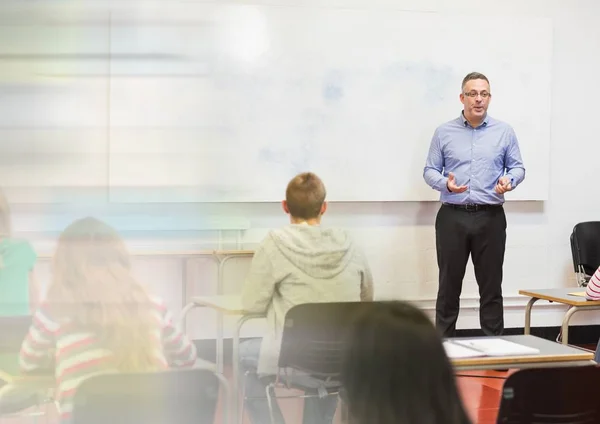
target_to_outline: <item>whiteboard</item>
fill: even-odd
[[[511,124],[516,130],[527,171],[526,181],[507,200],[546,200],[548,196],[552,39],[552,25],[550,20],[530,18],[461,16],[387,10],[340,9],[317,7],[282,7],[198,4],[183,25],[120,25],[111,30],[113,53],[152,51],[173,54],[173,60],[121,62],[112,66],[111,94],[110,175],[111,200],[119,202],[169,201],[188,202],[264,202],[281,200],[287,181],[298,172],[314,171],[324,179],[330,201],[434,201],[440,195],[423,183],[422,172],[434,127],[458,116],[462,108],[458,97],[463,76],[474,69],[490,77],[493,99],[488,113]]]

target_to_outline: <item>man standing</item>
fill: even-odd
[[[445,338],[454,336],[459,313],[462,284],[468,260],[471,254],[480,296],[480,325],[485,335],[501,335],[504,328],[502,290],[503,266],[506,237],[506,219],[503,207],[505,193],[514,189],[524,180],[525,172],[516,135],[511,126],[488,116],[487,111],[491,98],[489,81],[485,75],[478,73],[470,73],[463,79],[460,99],[464,107],[460,117],[439,126],[434,132],[424,170],[424,179],[429,186],[441,192],[440,198],[442,205],[437,215],[435,224],[437,257],[439,270],[439,286],[436,307],[436,326]]]

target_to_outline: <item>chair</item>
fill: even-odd
[[[32,322],[32,316],[4,316],[0,318],[0,329],[2,336],[0,339],[0,351],[5,352],[12,352],[18,355],[22,343],[28,332]]]
[[[31,316],[8,316],[0,318],[0,372],[0,417],[4,418],[13,417],[31,417],[35,418],[45,414],[41,406],[48,403],[53,403],[52,397],[48,395],[48,387],[38,387],[30,385],[14,384],[13,380],[17,379],[20,375],[19,364],[19,353],[22,343],[28,332],[32,320]],[[47,370],[52,375],[54,370]],[[36,409],[32,412],[28,411],[32,408]]]
[[[214,424],[220,382],[227,390],[227,384],[223,377],[207,369],[194,368],[192,369],[142,373],[118,373],[101,375],[84,380],[75,391],[72,424],[200,424]],[[227,422],[226,413],[230,405],[223,406],[223,423]],[[228,394],[224,399],[229,399]]]
[[[346,332],[354,316],[369,304],[364,302],[337,302],[335,303],[313,303],[297,305],[291,308],[286,314],[278,363],[279,372],[267,387],[266,392],[272,424],[274,420],[272,407],[273,389],[277,387],[305,390],[316,390],[318,394],[309,394],[298,396],[285,396],[303,398],[339,395],[342,386],[339,380],[346,339]]]
[[[594,397],[600,386],[600,367],[592,366],[580,367],[523,369],[509,376],[504,385],[497,423],[508,424],[527,424],[531,423],[542,424],[595,424],[600,422],[600,402]]]
[[[572,256],[575,275],[578,286],[584,287],[600,265],[600,221],[589,221],[576,224],[570,237]]]

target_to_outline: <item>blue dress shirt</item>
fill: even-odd
[[[500,177],[507,175],[511,180],[513,190],[525,179],[525,172],[516,134],[511,126],[487,115],[480,126],[473,128],[461,112],[460,117],[439,126],[434,132],[424,170],[423,177],[428,185],[441,193],[440,200],[445,203],[460,204],[504,204],[504,195],[496,193],[494,189]],[[451,171],[455,175],[457,186],[467,185],[468,189],[462,193],[451,193],[447,187],[448,175]]]

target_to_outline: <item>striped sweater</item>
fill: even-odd
[[[586,288],[586,298],[589,300],[600,300],[600,266],[594,274],[590,279]]]
[[[55,397],[60,409],[61,419],[68,420],[72,413],[75,390],[82,381],[93,376],[116,371],[110,367],[111,352],[100,346],[97,334],[86,331],[77,331],[72,325],[58,323],[51,315],[43,304],[34,315],[30,329],[22,345],[20,355],[20,367],[22,372],[29,373],[54,368],[56,381]],[[197,355],[195,346],[180,329],[175,326],[171,314],[161,299],[151,298],[157,320],[156,336],[162,341],[162,351],[156,353],[157,365],[165,368],[172,367],[188,367],[194,365]]]

